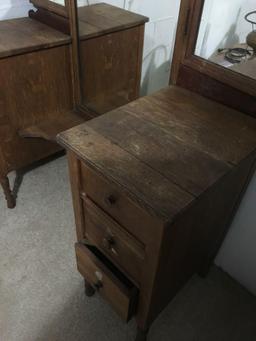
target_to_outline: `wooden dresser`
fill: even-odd
[[[93,120],[58,135],[58,142],[67,149],[77,231],[76,255],[78,269],[85,279],[86,293],[89,297],[96,289],[101,296],[107,300],[124,320],[128,320],[135,314],[138,327],[137,340],[146,340],[147,331],[154,320],[179,290],[194,273],[206,274],[223,239],[255,167],[256,153],[256,119],[212,101],[189,91],[176,86],[171,86],[155,94],[138,100]]]
[[[75,63],[75,58],[70,56],[73,49],[69,33],[70,19],[64,16],[66,9],[57,4],[58,15],[50,10],[55,9],[56,4],[46,1],[31,0],[38,10],[29,12],[30,17],[0,21],[0,102],[1,106],[0,115],[0,184],[4,191],[9,209],[15,207],[17,193],[11,188],[8,178],[8,173],[15,170],[22,174],[24,168],[35,162],[53,154],[62,149],[55,142],[56,134],[82,122],[125,104],[139,97],[139,93],[144,33],[144,25],[148,18],[105,4],[98,4],[80,8],[79,24],[80,30],[79,34],[80,42],[81,81],[82,97],[88,110],[83,112],[73,112],[77,106],[75,92],[77,86],[74,75]],[[126,45],[127,40],[131,40],[129,50]],[[118,56],[118,62],[113,60]]]
[[[30,18],[20,18],[0,21],[0,102],[1,106],[0,113],[0,182],[4,190],[9,208],[13,208],[15,204],[15,196],[11,191],[7,175],[11,171],[20,169],[36,161],[55,153],[61,149],[58,145],[41,139],[26,140],[19,133],[28,127],[38,124],[43,121],[49,121],[53,118],[59,118],[73,108],[70,51],[70,37]]]

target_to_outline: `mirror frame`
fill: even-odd
[[[67,6],[70,26],[70,33],[72,40],[71,50],[72,68],[72,72],[73,94],[73,98],[75,110],[76,110],[82,113],[87,114],[87,110],[82,110],[81,105],[82,100],[81,99],[81,93],[80,70],[80,65],[79,42],[79,32],[78,11],[78,7],[77,0],[64,0]]]
[[[65,5],[61,5],[53,1],[47,0],[30,0],[31,3],[37,8],[42,8],[54,13],[63,17],[69,17],[69,2],[68,0],[64,0]]]
[[[203,8],[205,0],[181,0],[180,14],[179,18],[173,62],[171,76],[171,83],[177,84],[181,67],[183,66],[193,70],[211,78],[212,79],[227,85],[248,95],[256,98],[256,80],[234,71],[219,65],[195,55],[195,49],[202,16]]]
[[[86,120],[96,118],[98,114],[84,104],[82,98],[82,81],[81,83],[82,76],[81,72],[80,49],[80,40],[78,10],[79,6],[78,5],[78,0],[65,0],[66,4],[68,4],[68,10],[70,26],[70,32],[72,39],[72,71],[73,93],[75,108],[75,110],[84,116]]]

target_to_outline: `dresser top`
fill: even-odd
[[[100,3],[93,5],[80,7],[78,8],[79,26],[80,39],[87,39],[109,33],[126,29],[140,25],[144,24],[149,20],[147,17],[104,3]]]
[[[194,200],[207,190],[251,153],[256,152],[256,119],[212,101],[179,87],[172,86],[150,96],[144,97],[111,112],[60,134],[58,138],[60,143],[77,154],[82,160],[104,176],[117,184],[151,212],[166,219],[171,220]]]
[[[35,20],[28,18],[19,18],[8,20],[0,21],[0,58],[2,58],[25,53],[61,45],[67,44],[71,41],[69,36],[62,33],[50,27]]]

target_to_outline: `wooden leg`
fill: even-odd
[[[22,170],[16,170],[16,175],[13,187],[12,193],[14,198],[17,200],[18,193],[22,183],[24,175],[24,171]]]
[[[15,198],[12,193],[10,186],[9,180],[7,176],[6,176],[2,178],[1,177],[0,182],[4,192],[7,203],[7,207],[11,209],[12,209],[16,206],[16,202]]]
[[[138,327],[137,329],[137,333],[135,341],[146,341],[147,339],[148,331],[149,331],[148,329],[144,330]]]
[[[95,293],[95,289],[84,279],[85,289],[85,295],[88,297],[92,297]]]

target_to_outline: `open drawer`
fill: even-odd
[[[96,247],[87,242],[83,243],[76,243],[75,248],[76,249],[77,265],[79,271],[86,280],[99,292],[102,297],[108,301],[119,315],[126,321],[127,321],[135,314],[138,297],[138,289],[126,278],[124,274],[113,265]]]

